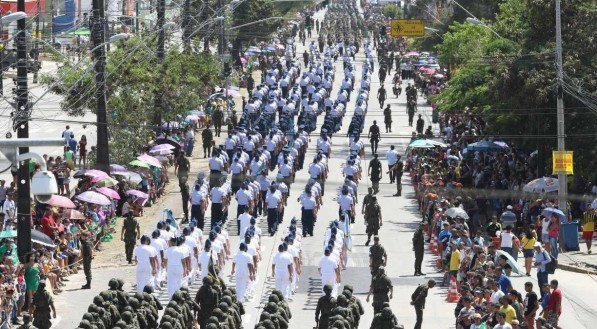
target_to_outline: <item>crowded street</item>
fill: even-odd
[[[9,278],[2,285],[19,287],[23,301],[7,303],[2,321],[15,328],[81,328],[201,328],[318,329],[399,328],[511,329],[516,328],[593,328],[597,320],[597,278],[591,250],[597,215],[597,191],[571,192],[567,200],[558,200],[558,180],[537,165],[543,155],[512,135],[495,133],[496,123],[466,107],[457,111],[444,110],[439,97],[451,87],[453,73],[432,49],[415,49],[404,37],[396,38],[386,31],[386,10],[365,1],[339,0],[306,6],[295,14],[301,22],[282,25],[271,44],[249,45],[239,59],[240,87],[218,85],[203,104],[168,122],[165,115],[134,158],[93,169],[74,157],[96,152],[96,134],[83,122],[65,120],[63,166],[53,143],[31,149],[39,154],[30,173],[51,170],[59,184],[57,194],[46,200],[36,191],[31,233],[32,252],[22,256],[16,243],[23,229],[17,222],[14,185],[3,183],[3,269],[14,270],[18,283]],[[32,137],[53,138],[32,130]]]

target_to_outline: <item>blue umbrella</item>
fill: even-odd
[[[470,151],[491,152],[495,152],[503,150],[501,146],[492,142],[484,140],[478,142],[467,145],[467,149]]]
[[[408,148],[434,148],[435,146],[446,147],[447,147],[447,145],[441,142],[433,140],[425,139],[420,139],[412,142],[408,145]]]
[[[560,209],[554,208],[546,208],[542,211],[541,215],[545,216],[543,217],[549,218],[553,215],[557,215],[560,220],[563,221],[567,221],[566,216]]]
[[[258,54],[262,52],[258,47],[252,46],[247,49],[247,52],[249,52],[253,53]]]

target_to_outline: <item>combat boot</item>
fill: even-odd
[[[91,280],[87,280],[87,283],[80,288],[82,289],[90,289]]]

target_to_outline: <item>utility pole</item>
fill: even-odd
[[[562,82],[563,80],[562,47],[561,20],[561,7],[560,0],[555,0],[556,22],[556,46],[557,92],[557,143],[558,151],[565,151],[565,126],[564,113],[563,90]],[[559,188],[558,192],[559,206],[560,210],[567,214],[567,175],[564,171],[558,173]]]
[[[33,55],[34,55],[34,63],[35,67],[33,69],[33,83],[37,83],[38,79],[38,72],[41,68],[41,64],[39,64],[39,49],[40,27],[40,21],[41,9],[40,0],[38,0],[36,6],[37,11],[36,20],[35,39]]]
[[[139,18],[140,14],[140,0],[137,0],[135,3],[135,31],[138,35],[139,34],[140,26]]]
[[[156,26],[158,34],[157,45],[157,49],[156,56],[157,54],[158,65],[160,65],[162,70],[164,69],[163,64],[164,57],[165,53],[165,32],[164,28],[165,22],[165,0],[158,0],[157,11],[157,19]],[[158,128],[161,124],[162,120],[163,102],[163,98],[160,89],[157,89],[154,96],[155,104],[154,123]],[[158,84],[161,86],[161,83]]]
[[[4,67],[3,65],[6,52],[5,51],[5,46],[3,34],[3,23],[0,22],[0,45],[2,48],[0,51],[0,96],[4,96],[3,89],[3,75]]]
[[[14,123],[14,128],[17,132],[17,138],[29,138],[28,124],[30,112],[29,113],[28,92],[27,60],[26,25],[26,19],[24,18],[17,21],[17,33],[15,40],[17,51],[17,73],[16,100],[17,108],[15,112]],[[31,252],[31,207],[30,184],[29,160],[20,162],[17,175],[18,179],[17,186],[18,193],[17,206],[17,232],[18,236],[17,245],[17,252],[21,262],[25,263],[25,255]],[[17,5],[17,11],[25,12],[25,0],[18,0]],[[28,153],[30,147],[19,147],[19,154]]]
[[[186,51],[190,51],[191,37],[191,28],[190,5],[190,0],[185,0],[183,9],[182,20],[183,36],[184,50]]]
[[[218,12],[221,12],[222,17],[224,17],[221,21],[218,22],[219,26],[218,25],[219,30],[218,47],[218,55],[222,56],[224,54],[225,46],[225,38],[224,31],[225,33],[224,26],[225,17],[224,6],[224,1],[222,0],[218,0]]]
[[[109,150],[106,105],[107,101],[106,92],[106,76],[105,72],[106,64],[105,33],[105,27],[106,27],[104,15],[105,11],[104,0],[92,0],[92,7],[91,28],[93,44],[93,52],[96,87],[97,113],[97,156],[96,165],[97,169],[104,171],[109,173]]]
[[[110,28],[109,26],[110,22],[108,16],[109,11],[110,13],[110,8],[109,3],[107,3],[103,0],[102,1],[102,7],[104,11],[102,15],[103,26],[104,32],[102,40],[103,44],[107,38],[108,40],[110,36]],[[110,51],[110,43],[107,43],[105,47],[105,53]],[[102,49],[104,48],[102,45]]]

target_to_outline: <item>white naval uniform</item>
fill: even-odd
[[[167,261],[167,274],[166,278],[167,282],[167,287],[168,297],[170,300],[174,293],[179,290],[182,286],[184,269],[182,264],[182,260],[186,257],[185,251],[180,247],[174,246],[170,246],[164,253],[164,257]]]
[[[238,250],[240,251],[234,256],[233,261],[235,265],[236,269],[235,277],[236,279],[236,295],[239,302],[245,302],[245,296],[249,283],[249,278],[250,274],[249,269],[249,264],[253,264],[253,257],[246,252]]]
[[[195,279],[195,276],[197,272],[198,266],[198,260],[195,256],[194,249],[199,247],[198,246],[196,238],[191,235],[190,235],[186,237],[185,241],[185,245],[189,248],[191,261],[191,272],[188,277],[189,278],[191,282]]]
[[[293,260],[291,255],[286,252],[278,252],[273,259],[273,263],[275,266],[275,285],[276,289],[280,291],[285,299],[287,299],[290,297],[291,287],[290,275],[288,269],[288,265],[293,264]]]
[[[199,259],[199,263],[201,267],[200,276],[201,279],[207,276],[207,274],[208,276],[210,257],[214,263],[214,266],[217,261],[218,257],[216,253],[211,249],[210,250],[210,251],[203,250],[200,254]]]
[[[154,278],[154,287],[160,287],[159,283],[163,282],[165,280],[166,270],[162,266],[162,258],[160,252],[164,252],[168,247],[167,242],[163,238],[159,237],[155,239],[152,237],[150,245],[156,249],[157,253],[158,268],[158,272]]]
[[[321,259],[319,263],[319,267],[321,272],[322,278],[322,295],[323,293],[323,288],[325,285],[329,285],[333,288],[332,292],[332,296],[335,297],[337,296],[336,271],[335,270],[339,267],[338,262],[333,259],[331,255],[327,256],[324,255]]]
[[[150,245],[143,245],[141,244],[136,247],[134,251],[135,258],[137,259],[137,271],[136,275],[137,283],[137,291],[142,292],[146,285],[153,285],[154,280],[154,276],[152,272],[151,258],[158,256],[158,253],[156,249]]]

